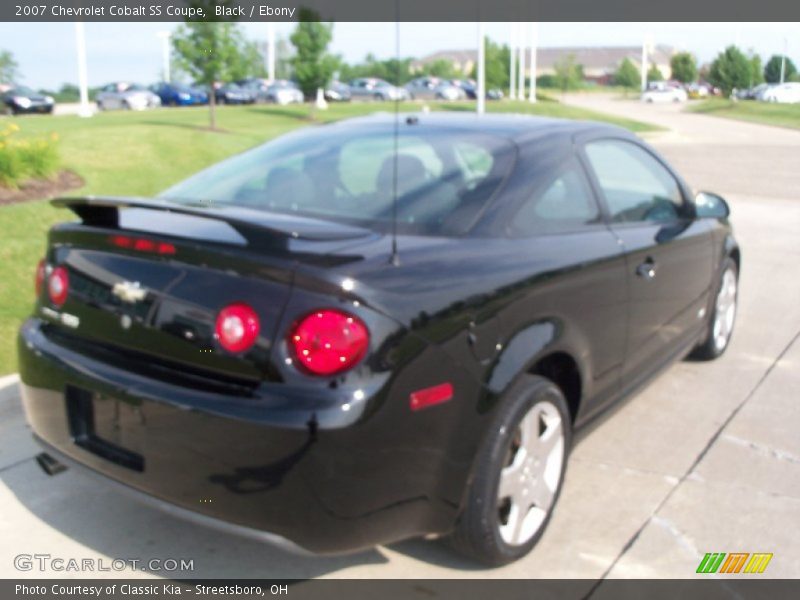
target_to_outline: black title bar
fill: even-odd
[[[298,21],[303,7],[313,10],[321,21],[379,22],[384,21],[418,22],[427,21],[449,22],[536,21],[542,22],[563,21],[627,22],[636,21],[738,22],[753,21],[800,21],[800,3],[796,0],[668,0],[659,2],[644,0],[205,0],[4,0],[0,5],[0,21],[15,22],[70,22],[79,20],[93,22],[170,22],[190,20],[225,21]]]

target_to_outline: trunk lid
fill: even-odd
[[[261,381],[280,379],[268,360],[274,344],[284,333],[276,331],[291,291],[296,262],[322,259],[330,251],[374,234],[361,229],[324,222],[247,211],[190,207],[143,199],[79,198],[56,200],[54,204],[72,209],[83,222],[58,225],[51,230],[47,265],[66,267],[69,279],[69,293],[62,307],[51,304],[45,287],[39,300],[39,313],[48,323],[46,332],[72,348],[142,374],[196,387],[222,386],[228,393],[245,393]],[[251,349],[235,354],[222,349],[215,336],[215,321],[220,310],[233,302],[247,303],[257,312],[260,324],[259,339]]]

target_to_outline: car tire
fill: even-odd
[[[128,111],[132,110],[131,107],[131,106],[127,101],[123,101],[121,104],[121,108],[124,110]]]
[[[385,101],[385,99],[383,95],[379,94],[374,94],[373,99],[376,101],[381,102]]]
[[[3,105],[2,115],[7,116],[11,116],[15,115],[15,111],[11,106],[7,105]]]
[[[710,311],[704,339],[692,352],[689,357],[700,360],[713,360],[722,355],[729,346],[735,323],[738,295],[738,269],[735,261],[728,257],[724,262],[720,271],[719,279],[715,288],[714,301]]]
[[[515,561],[529,552],[542,536],[551,516],[562,486],[571,439],[571,422],[569,410],[561,390],[551,381],[539,376],[523,375],[504,395],[477,456],[471,481],[467,490],[465,504],[454,531],[447,539],[451,547],[461,554],[485,565],[496,566]],[[501,494],[504,488],[512,493],[504,499]],[[535,496],[541,497],[541,505],[537,506]]]

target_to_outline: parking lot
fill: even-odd
[[[564,491],[551,524],[540,545],[522,561],[497,569],[480,569],[461,560],[437,543],[411,540],[348,557],[298,557],[265,545],[188,524],[140,505],[72,470],[50,478],[33,461],[37,450],[26,427],[13,380],[6,380],[0,400],[0,577],[25,576],[14,569],[13,556],[22,553],[44,553],[67,558],[133,557],[145,560],[154,557],[193,558],[197,577],[309,578],[314,577],[395,578],[501,577],[516,578],[692,577],[705,552],[767,552],[775,554],[763,577],[800,577],[800,541],[795,534],[800,520],[800,191],[800,132],[682,112],[680,105],[648,105],[594,93],[567,97],[569,103],[660,125],[670,131],[650,135],[650,140],[696,188],[718,192],[729,200],[743,259],[737,328],[728,352],[716,363],[681,362],[666,370],[657,380],[596,424],[575,448],[570,461]],[[152,574],[112,571],[95,575],[144,577]],[[80,573],[29,573],[33,576],[86,576]]]

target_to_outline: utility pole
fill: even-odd
[[[513,100],[516,98],[516,55],[517,33],[517,24],[512,22],[510,25],[511,30],[510,53],[510,68],[509,75],[510,79],[509,98]]]
[[[478,62],[477,67],[477,74],[478,78],[477,85],[477,113],[482,115],[485,111],[485,44],[484,27],[483,23],[479,21],[477,25],[478,49],[477,58]]]
[[[171,35],[171,31],[160,31],[156,34],[162,41],[163,78],[166,83],[171,83],[170,62],[170,47],[169,42]]]
[[[78,66],[78,76],[80,99],[80,107],[78,113],[80,117],[88,117],[92,116],[92,112],[89,106],[88,93],[88,82],[86,58],[86,53],[84,23],[81,21],[76,21],[75,26]]]
[[[530,48],[530,70],[531,74],[530,84],[529,103],[536,103],[536,88],[537,66],[538,25],[539,24],[535,22],[530,24],[531,33]]]

